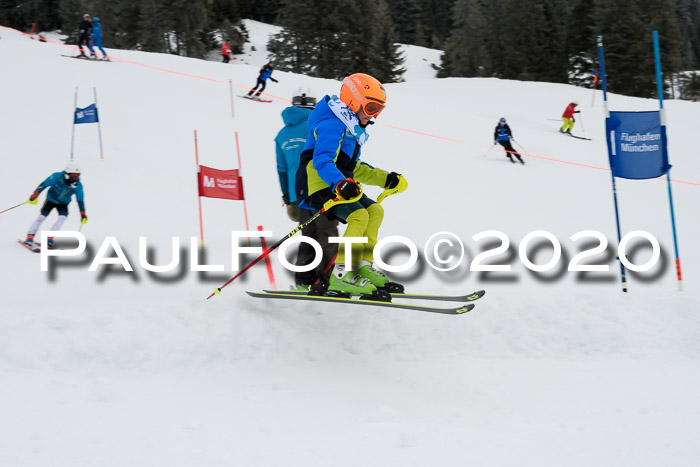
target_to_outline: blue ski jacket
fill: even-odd
[[[290,202],[296,202],[295,183],[296,175],[300,160],[301,153],[304,149],[308,132],[308,118],[312,111],[311,109],[291,106],[283,110],[282,116],[285,126],[279,132],[275,139],[276,146],[277,168],[281,190],[283,194],[288,196]]]
[[[262,81],[266,81],[271,75],[273,71],[273,70],[270,66],[266,65],[265,65],[260,71],[258,79]]]
[[[386,184],[387,172],[360,161],[361,146],[342,120],[338,118],[328,106],[329,96],[325,96],[318,104],[310,116],[308,122],[309,132],[296,177],[296,197],[300,208],[314,209],[307,201],[308,197],[325,188],[333,189],[336,184],[346,178],[352,178],[361,183],[382,187]]]
[[[44,189],[49,188],[46,199],[55,204],[69,204],[74,194],[79,205],[80,211],[85,211],[83,187],[82,182],[79,180],[74,188],[65,182],[63,175],[64,172],[55,172],[42,182],[36,189],[40,194]]]
[[[92,34],[93,39],[101,39],[101,34],[102,36],[101,29],[101,24],[98,22],[94,22],[92,28]]]
[[[494,134],[494,139],[500,141],[509,141],[512,136],[511,130],[508,124],[502,125],[498,124],[495,129]]]

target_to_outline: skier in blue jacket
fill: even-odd
[[[91,34],[93,46],[99,48],[99,49],[103,55],[102,60],[110,61],[107,54],[102,46],[102,36],[100,18],[98,17],[92,17],[92,32]],[[96,60],[98,58],[96,53],[92,51],[93,56]]]
[[[84,225],[87,221],[87,216],[85,210],[83,186],[80,180],[81,170],[75,163],[68,163],[63,172],[55,172],[43,181],[29,198],[30,204],[37,204],[38,197],[44,189],[49,188],[45,201],[38,217],[30,226],[25,242],[28,246],[32,246],[36,232],[51,211],[55,208],[58,213],[58,218],[50,230],[60,230],[68,215],[68,205],[74,195],[78,203],[81,215],[81,221]],[[47,244],[50,249],[53,245],[53,238],[49,237]]]
[[[298,209],[295,191],[295,178],[300,161],[300,157],[305,145],[308,133],[307,121],[316,103],[316,99],[310,93],[299,89],[293,94],[292,105],[283,110],[282,117],[285,125],[275,139],[276,144],[277,166],[283,201],[286,206],[288,216],[293,222],[303,223],[310,219],[314,212],[306,209]],[[323,258],[320,264],[314,270],[295,273],[295,285],[298,290],[307,290],[319,279],[324,279],[324,272],[334,259],[338,249],[338,244],[328,242],[328,237],[338,237],[337,220],[331,220],[324,214],[302,230],[302,235],[312,238],[320,244],[323,252]],[[307,243],[301,243],[297,254],[296,265],[303,266],[312,262],[315,257],[315,249]]]
[[[248,92],[247,96],[251,96],[254,98],[259,98],[261,94],[264,90],[266,86],[267,78],[276,83],[278,82],[276,79],[271,77],[274,67],[274,63],[271,59],[270,62],[262,67],[260,70],[255,87]],[[262,86],[260,88],[254,96],[251,95],[257,90],[258,86]]]
[[[404,190],[408,184],[400,174],[375,168],[360,160],[360,153],[369,136],[365,130],[386,106],[386,93],[381,83],[370,75],[357,73],[344,78],[339,96],[325,96],[309,117],[309,132],[297,174],[296,187],[297,199],[301,208],[319,210],[327,200],[339,197],[346,200],[357,197],[362,192],[358,182],[390,189]],[[332,274],[329,278],[328,293],[383,295],[378,290],[388,292],[403,292],[403,286],[390,282],[383,273],[373,268],[373,250],[378,240],[378,231],[383,219],[384,211],[380,205],[364,194],[357,202],[335,205],[328,213],[348,225],[343,237],[367,237],[367,244],[356,243],[352,245],[350,259],[345,256],[345,247],[340,247]]]
[[[519,160],[521,164],[525,164],[519,153],[515,151],[510,141],[513,137],[512,131],[507,123],[505,118],[501,118],[494,131],[494,145],[497,143],[501,145],[506,151],[506,155],[512,163],[515,163],[512,156],[514,155]]]

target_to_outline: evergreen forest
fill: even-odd
[[[595,70],[599,68],[595,36],[602,33],[604,40],[608,89],[613,92],[640,97],[656,96],[652,42],[652,30],[659,30],[662,65],[668,98],[700,99],[700,76],[694,72],[700,69],[700,0],[353,0],[89,0],[0,0],[0,24],[27,32],[34,26],[36,31],[59,31],[68,36],[68,42],[76,42],[78,25],[84,13],[101,18],[104,47],[169,53],[201,59],[228,39],[235,53],[240,53],[248,37],[242,18],[281,26],[280,32],[271,38],[268,48],[279,69],[313,76],[338,79],[358,70],[371,74],[384,82],[401,82],[405,66],[398,44],[408,44],[442,50],[444,54],[436,72],[438,77],[490,77],[591,86]]]

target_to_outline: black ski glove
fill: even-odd
[[[394,172],[390,172],[387,176],[384,188],[392,189],[394,188],[398,185],[400,178],[401,174],[398,174]]]
[[[284,194],[283,193],[282,198],[284,205],[289,205],[290,203],[289,196],[288,194]]]
[[[334,190],[340,197],[347,200],[358,196],[361,192],[359,185],[351,178],[347,178],[342,180],[335,185]]]

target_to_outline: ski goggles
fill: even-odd
[[[314,108],[316,104],[316,97],[300,96],[295,96],[292,101],[292,105],[295,106]]]
[[[71,181],[75,181],[79,180],[80,176],[80,173],[66,173],[67,179],[69,179]]]
[[[383,111],[386,106],[378,101],[368,100],[363,106],[363,110],[366,115],[370,117],[376,117]]]

